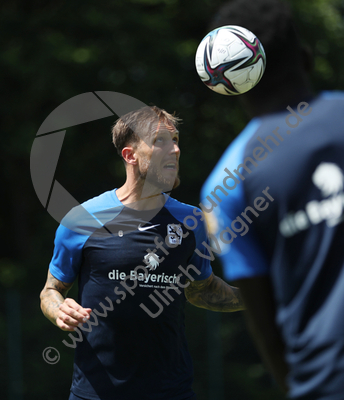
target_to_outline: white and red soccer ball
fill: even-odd
[[[195,61],[198,74],[203,82],[211,89],[218,93],[226,95],[238,95],[246,92],[252,89],[261,79],[265,70],[266,62],[266,57],[264,49],[258,38],[250,31],[245,28],[232,25],[228,25],[215,29],[206,35],[201,42],[198,47]]]

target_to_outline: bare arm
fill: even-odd
[[[201,281],[189,281],[190,283],[185,290],[185,295],[189,302],[196,306],[214,311],[231,312],[245,309],[239,289],[231,286],[215,275],[213,274],[208,278]]]
[[[275,303],[270,280],[266,277],[260,277],[256,278],[248,279],[238,281],[237,284],[239,286],[247,308],[245,314],[249,330],[266,365],[284,392],[288,391],[286,379],[289,370],[284,357],[284,344],[278,328],[275,323]]]
[[[92,309],[82,307],[72,299],[66,297],[73,284],[74,283],[66,283],[57,279],[48,271],[47,281],[40,295],[42,312],[49,320],[61,329],[67,331],[73,331],[79,324],[84,322],[85,318],[89,318],[89,314]]]

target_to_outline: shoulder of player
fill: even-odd
[[[103,210],[104,209],[109,209],[113,207],[117,207],[122,206],[122,205],[117,198],[116,194],[115,193],[115,188],[114,190],[110,190],[105,192],[86,201],[81,204],[81,206],[91,213],[95,213]]]
[[[170,197],[168,201],[166,202],[165,206],[168,211],[185,226],[188,230],[196,232],[205,230],[205,217],[203,213],[199,207],[181,202],[175,199]]]
[[[115,195],[114,190],[111,190],[103,193],[80,204],[70,210],[62,220],[60,225],[70,231],[71,236],[76,233],[89,236],[93,231],[103,226],[106,221],[112,219],[114,215],[118,213],[123,207]],[[106,211],[106,216],[102,215],[105,213]]]
[[[171,197],[170,196],[165,204],[165,208],[174,215],[177,214],[184,219],[186,217],[190,215],[194,215],[194,210],[196,210],[201,211],[198,207],[188,204],[182,202]]]
[[[344,102],[344,91],[337,90],[329,91],[325,91],[327,90],[323,91],[322,91],[319,96],[320,99],[331,100],[343,100]]]

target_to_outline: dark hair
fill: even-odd
[[[167,125],[173,125],[177,127],[178,123],[181,121],[179,118],[156,106],[147,106],[128,113],[124,115],[117,120],[112,128],[112,140],[119,155],[122,156],[122,152],[123,148],[129,145],[136,146],[144,137],[148,135],[149,127],[155,122],[161,122]],[[140,131],[140,136],[136,133]]]
[[[222,26],[229,25],[236,25],[241,26],[253,32],[261,42],[266,53],[267,63],[266,69],[263,80],[276,83],[277,79],[281,82],[287,75],[289,79],[296,75],[302,62],[302,50],[301,42],[295,27],[290,6],[285,1],[277,0],[233,0],[227,2],[222,6],[218,10],[211,21],[209,31]]]

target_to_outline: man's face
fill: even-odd
[[[166,124],[162,122],[157,122],[150,125],[148,129],[148,133],[146,142],[141,140],[137,148],[137,153],[139,157],[138,161],[140,177],[156,187],[162,191],[169,191],[178,186],[180,182],[178,175],[180,151],[178,144],[179,140],[179,133],[173,124]]]

